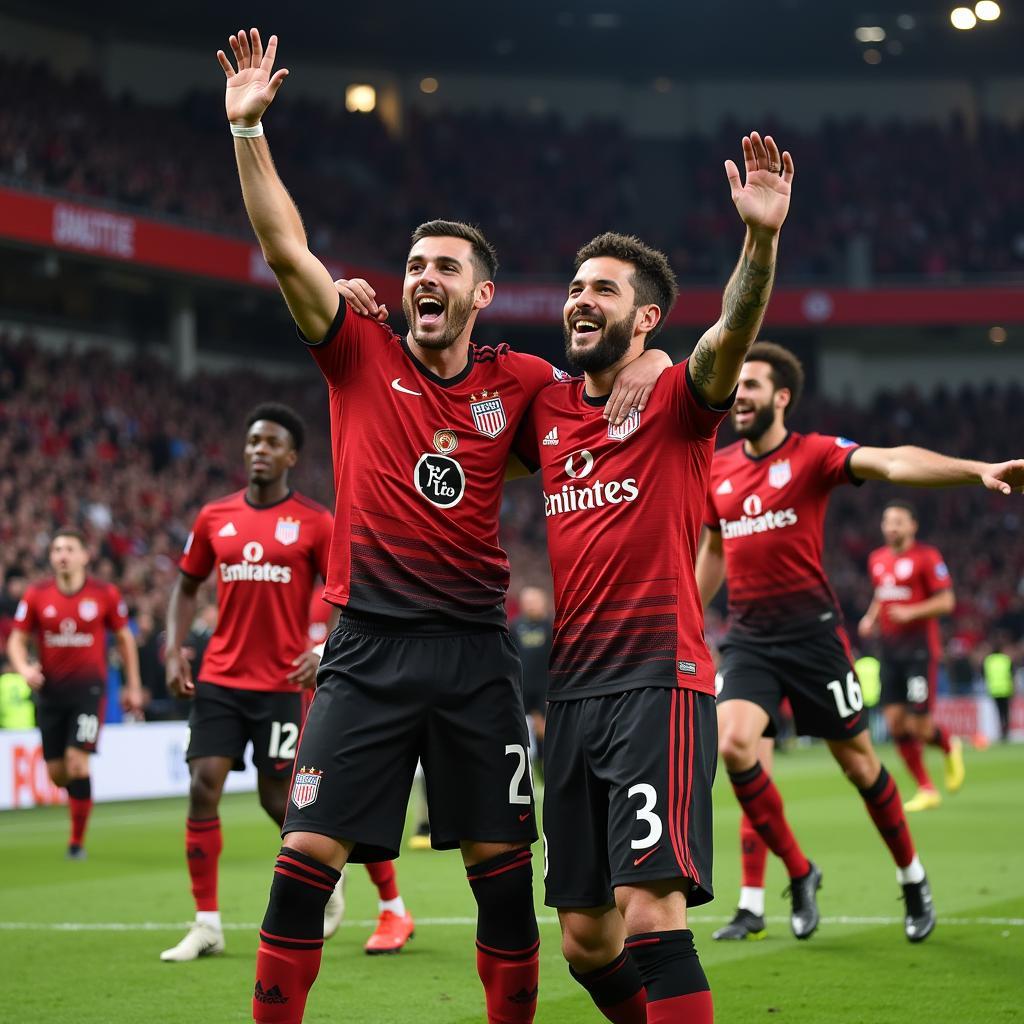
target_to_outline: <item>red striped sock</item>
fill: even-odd
[[[790,878],[800,878],[810,872],[810,864],[800,847],[786,819],[781,795],[770,777],[758,761],[752,768],[746,771],[729,775],[735,793],[747,818],[771,851],[783,860]]]
[[[898,867],[903,868],[910,864],[915,855],[915,848],[907,823],[898,789],[895,783],[883,765],[878,778],[871,787],[860,791],[869,813],[883,840],[889,848]]]
[[[688,930],[672,930],[634,935],[627,938],[626,947],[637,964],[645,986],[647,999],[646,1024],[713,1024],[714,1016],[712,995],[694,946],[692,933]]]
[[[740,820],[740,838],[743,887],[764,889],[768,848],[759,835],[746,814],[742,814]]]
[[[952,750],[949,731],[944,727],[940,725],[936,725],[933,733],[928,742],[930,745],[939,747],[944,754],[948,755]]]
[[[93,805],[92,799],[77,799],[69,796],[69,807],[71,824],[70,845],[78,847],[83,846],[88,823]]]
[[[644,1024],[647,1020],[646,993],[638,967],[626,949],[614,960],[600,968],[581,974],[577,972],[570,966],[570,975],[587,991],[597,1008],[606,1019],[614,1024]]]
[[[920,788],[935,789],[934,784],[923,762],[923,748],[921,742],[912,736],[904,735],[895,739],[895,744],[899,753],[907,768]]]
[[[197,911],[218,911],[218,871],[219,859],[222,849],[222,835],[219,817],[202,819],[187,818],[185,838],[186,856],[192,891]]]
[[[366,868],[371,878],[378,891],[380,901],[389,901],[398,898],[399,894],[395,869],[393,860],[373,863],[367,863]]]

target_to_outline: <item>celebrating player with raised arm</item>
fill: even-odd
[[[535,357],[471,344],[477,315],[493,298],[496,253],[478,229],[451,221],[433,221],[416,228],[405,269],[403,308],[410,331],[404,339],[373,319],[346,311],[330,274],[309,250],[299,213],[275,171],[260,121],[288,72],[272,70],[278,39],[271,35],[265,52],[257,30],[230,37],[234,66],[223,52],[217,54],[227,78],[225,100],[247,213],[297,324],[329,386],[337,507],[325,598],[342,608],[341,623],[328,642],[297,757],[298,766],[259,945],[253,1003],[255,1021],[299,1023],[321,958],[323,906],[344,864],[397,857],[417,757],[423,761],[429,795],[432,845],[439,849],[460,848],[478,909],[477,964],[492,1022],[532,1022],[537,1002],[538,934],[532,896],[531,845],[536,833],[519,670],[504,614],[509,564],[497,541],[501,488],[515,432],[528,404],[553,378],[552,366]],[[649,357],[649,378],[663,367],[658,357]]]
[[[957,792],[964,782],[962,742],[933,720],[932,713],[941,648],[938,618],[954,611],[955,598],[948,568],[938,549],[917,541],[918,519],[911,504],[895,499],[884,507],[881,528],[886,544],[869,554],[868,569],[875,588],[871,604],[858,626],[860,637],[867,638],[879,631],[881,640],[881,701],[888,729],[902,758],[918,785],[918,792],[904,805],[907,812],[937,808],[942,801],[921,756],[924,744],[938,747],[945,756],[945,781],[948,792]]]
[[[781,698],[790,698],[798,732],[824,739],[849,780],[858,788],[874,823],[894,858],[906,905],[905,934],[912,943],[924,940],[934,928],[935,914],[929,886],[909,831],[896,786],[875,753],[838,606],[822,567],[823,525],[828,496],[837,485],[874,479],[925,487],[979,484],[1006,495],[1024,484],[1024,459],[995,465],[947,457],[918,447],[869,448],[839,437],[791,432],[784,422],[803,390],[803,369],[794,355],[780,346],[762,341],[753,347],[742,371],[731,421],[741,440],[715,454],[697,575],[705,606],[725,581],[728,585],[730,628],[721,650],[718,710],[720,751],[740,805],[763,840],[784,862],[791,879],[792,929],[797,938],[808,939],[820,921],[815,895],[822,878],[820,869],[806,858],[785,817],[781,796],[758,758],[761,736],[774,735]],[[763,909],[740,907],[728,939],[764,930]]]
[[[687,908],[711,900],[712,788],[717,752],[713,665],[703,638],[703,615],[693,569],[716,432],[730,405],[741,365],[758,331],[771,290],[779,233],[788,211],[794,168],[789,153],[780,154],[773,140],[754,133],[743,139],[746,183],[731,160],[726,163],[733,199],[748,230],[740,262],[725,290],[722,317],[699,341],[688,361],[665,372],[646,407],[616,426],[600,416],[617,375],[640,356],[676,301],[676,280],[665,257],[631,236],[602,234],[580,250],[563,315],[567,359],[586,376],[553,385],[535,399],[516,447],[522,461],[541,470],[556,607],[549,682],[545,762],[546,903],[557,908],[569,970],[607,1019],[624,1024],[713,1021],[712,997],[687,926]]]
[[[85,859],[84,839],[92,805],[90,755],[97,753],[106,697],[108,633],[113,633],[125,675],[121,698],[125,711],[141,712],[143,700],[136,642],[127,622],[127,608],[117,588],[87,576],[89,554],[83,534],[71,526],[55,532],[48,552],[55,579],[30,585],[17,609],[7,651],[13,669],[24,677],[36,695],[36,719],[41,733],[43,754],[51,781],[68,792],[71,829],[67,855],[72,860]],[[40,662],[29,659],[29,637],[34,639]]]
[[[287,478],[303,447],[306,428],[296,412],[283,404],[265,403],[251,410],[245,424],[244,458],[248,487],[203,506],[187,542],[169,604],[166,646],[166,673],[169,692],[192,700],[186,756],[191,774],[185,834],[185,853],[196,910],[195,922],[180,943],[160,953],[162,961],[183,962],[224,951],[224,938],[218,899],[218,869],[222,843],[219,803],[229,771],[243,769],[245,749],[251,740],[261,806],[278,825],[283,824],[302,717],[302,689],[312,687],[319,660],[307,644],[308,612],[316,580],[326,576],[332,517],[326,509],[291,489]],[[218,622],[202,660],[197,681],[193,681],[184,645],[195,615],[199,587],[216,570]],[[332,934],[340,922],[343,906],[340,885],[326,912],[326,929]]]

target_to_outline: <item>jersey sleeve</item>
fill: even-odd
[[[735,397],[735,391],[721,407],[713,406],[706,401],[697,389],[690,375],[688,360],[666,369],[659,383],[671,387],[672,403],[683,427],[689,434],[700,438],[709,439],[713,437],[722,421],[732,407]]]
[[[112,632],[116,632],[123,628],[128,622],[128,609],[123,597],[118,588],[112,584],[106,586],[107,596],[107,605],[104,620],[105,627]]]
[[[806,437],[817,460],[819,469],[818,477],[827,491],[843,484],[853,484],[858,486],[863,483],[853,472],[851,464],[852,456],[859,446],[856,442],[843,437],[827,435],[813,434]]]
[[[924,580],[929,596],[952,588],[952,582],[948,568],[940,552],[935,548],[929,548],[924,563]]]
[[[204,507],[198,515],[187,540],[179,564],[180,570],[187,575],[199,580],[205,580],[214,567],[215,555],[209,535],[209,519],[207,511]]]
[[[15,627],[25,632],[34,631],[38,624],[38,612],[36,600],[36,592],[34,588],[29,587],[18,604],[14,617]]]
[[[530,472],[536,472],[540,465],[539,438],[537,427],[538,407],[542,404],[544,392],[550,387],[570,379],[570,375],[538,357],[522,353],[515,353],[521,365],[519,374],[528,402],[513,444],[512,452]]]
[[[328,383],[333,386],[343,385],[351,379],[362,366],[372,360],[382,345],[391,339],[392,333],[389,327],[366,316],[354,313],[341,301],[335,318],[323,339],[313,342],[299,333]]]
[[[333,518],[329,512],[324,511],[319,518],[314,553],[314,558],[317,571],[322,579],[326,580],[328,571],[329,557],[333,527]]]
[[[714,498],[710,487],[706,497],[703,524],[707,529],[719,532],[721,531],[720,519],[714,503]]]

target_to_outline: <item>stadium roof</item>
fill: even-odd
[[[307,3],[286,5],[259,0],[243,3],[178,0],[126,5],[122,0],[6,0],[5,12],[61,27],[76,28],[100,38],[131,38],[206,49],[221,47],[229,31],[252,24],[281,36],[291,50],[367,67],[377,64],[416,73],[464,71],[595,76],[639,80],[663,77],[680,80],[718,76],[783,77],[888,73],[943,76],[1019,75],[1024,44],[1024,0],[1002,0],[1003,16],[971,31],[957,31],[950,23],[951,0],[614,0],[451,0],[438,4],[400,0],[370,5]],[[881,28],[886,38],[855,39],[857,28]],[[864,59],[868,48],[877,52],[877,66],[868,67]]]

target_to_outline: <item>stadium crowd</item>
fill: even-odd
[[[0,607],[0,638],[5,638],[25,581],[47,572],[47,547],[52,530],[67,523],[83,528],[94,554],[93,573],[122,587],[138,627],[145,682],[153,692],[162,692],[159,637],[179,554],[200,504],[245,485],[241,459],[243,419],[248,407],[270,395],[306,411],[310,428],[305,452],[293,480],[295,487],[330,506],[332,500],[326,400],[317,374],[291,382],[235,372],[229,378],[206,374],[178,383],[158,361],[115,362],[108,352],[58,354],[38,348],[30,337],[0,333],[0,573],[5,581]],[[1024,644],[1024,547],[1013,542],[1024,525],[1019,499],[1007,500],[978,489],[910,493],[921,515],[921,539],[938,546],[948,559],[958,598],[957,611],[943,627],[955,655],[978,653],[995,636]],[[865,408],[807,398],[795,415],[794,427],[844,435],[869,444],[927,443],[952,453],[993,460],[1007,458],[1006,439],[1024,436],[1024,391],[1018,383],[1000,387],[880,394]],[[868,553],[881,543],[878,525],[884,501],[895,489],[876,486],[840,488],[833,499],[828,525],[828,568],[848,620],[855,624],[871,599],[865,564]],[[548,582],[543,511],[535,480],[507,487],[502,517],[503,537],[513,565],[512,595],[524,584]],[[709,615],[709,637],[721,630],[721,615]],[[210,610],[201,613],[200,635],[211,627]]]
[[[561,274],[581,240],[608,228],[637,232],[669,253],[682,279],[719,281],[735,259],[735,218],[722,172],[722,159],[735,154],[744,126],[726,123],[713,137],[685,137],[671,143],[637,147],[618,122],[594,121],[572,128],[552,113],[423,113],[410,108],[400,137],[391,135],[377,116],[336,111],[307,99],[290,97],[286,89],[270,128],[275,156],[313,234],[312,247],[325,255],[390,265],[404,258],[409,226],[441,214],[486,225],[508,273]],[[1024,156],[1024,125],[914,122],[873,125],[861,120],[836,120],[809,134],[772,122],[768,126],[797,157],[801,197],[787,224],[787,257],[780,274],[791,279],[844,279],[857,272],[885,279],[908,275],[943,281],[1024,271],[1024,185],[1015,174],[992,174],[992,167],[1016,167]],[[59,78],[44,64],[0,59],[0,89],[21,100],[0,110],[0,179],[18,187],[47,190],[251,238],[239,195],[220,94],[192,94],[172,108],[147,107],[128,95],[109,97],[96,77]],[[580,187],[579,154],[586,154],[586,187]],[[642,160],[665,161],[653,176]]]

